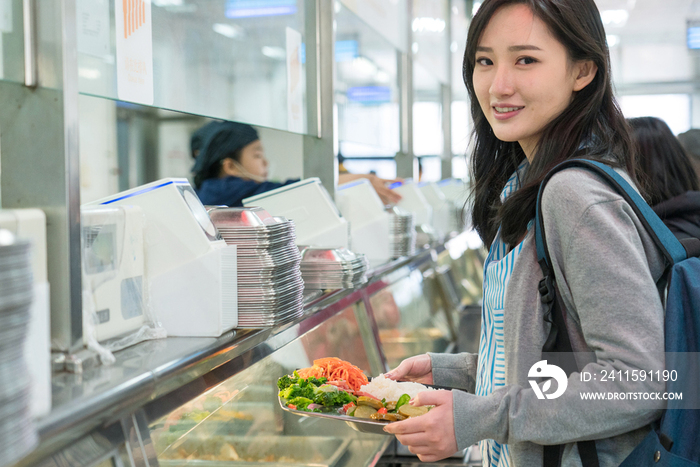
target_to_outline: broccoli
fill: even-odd
[[[290,404],[296,406],[296,409],[299,410],[306,411],[309,404],[312,404],[313,402],[311,399],[303,397],[297,397],[288,401],[288,405]]]
[[[320,378],[310,377],[307,380],[309,384],[312,384],[316,386],[320,386],[326,383],[327,382],[327,378],[323,377]]]
[[[350,402],[354,402],[357,398],[344,391],[338,390],[334,386],[326,385],[316,390],[314,393],[313,399],[315,403],[325,406],[339,406]]]
[[[314,395],[314,386],[309,386],[307,385],[303,386],[299,384],[293,384],[287,388],[283,390],[279,393],[279,397],[289,400],[298,397],[303,397],[307,398],[312,399]]]
[[[283,375],[285,376],[280,377],[277,382],[277,385],[280,390],[283,390],[289,387],[294,384],[298,383],[299,379],[298,377],[292,377],[288,375]]]

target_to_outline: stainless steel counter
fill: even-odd
[[[53,409],[48,416],[37,421],[41,445],[16,466],[58,466],[97,465],[99,460],[114,454],[133,431],[143,430],[147,422],[161,417],[215,385],[275,352],[357,302],[368,301],[372,292],[400,277],[435,263],[438,256],[450,246],[460,248],[468,241],[464,233],[443,245],[420,251],[414,257],[397,260],[371,272],[370,281],[361,289],[336,291],[312,298],[306,305],[304,316],[295,322],[274,329],[231,331],[217,338],[169,338],[145,342],[116,353],[116,364],[87,370],[82,374],[60,373],[53,377]],[[150,465],[137,462],[140,456],[127,453],[134,465]],[[376,352],[383,362],[381,345],[367,352]],[[147,459],[144,440],[138,437]],[[82,454],[70,452],[77,446]]]

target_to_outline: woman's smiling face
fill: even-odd
[[[501,8],[494,13],[478,42],[473,73],[473,86],[481,108],[498,139],[510,142],[519,142],[527,157],[531,158],[544,127],[565,110],[571,101],[574,93],[588,85],[595,75],[596,68],[592,62],[571,63],[565,48],[551,33],[545,24],[534,15],[527,5],[516,4]]]

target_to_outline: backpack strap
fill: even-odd
[[[576,167],[587,169],[599,175],[626,200],[666,259],[669,266],[688,258],[688,253],[676,237],[653,211],[645,201],[627,181],[608,165],[595,161],[583,159],[571,159],[563,162],[550,171],[540,185],[537,201],[535,223],[536,244],[539,263],[544,261],[548,269],[551,268],[551,259],[549,253],[545,247],[546,243],[546,237],[543,227],[542,213],[540,207],[544,186],[555,173],[567,168]]]
[[[687,251],[636,191],[620,175],[607,165],[594,161],[573,158],[558,165],[550,171],[540,184],[536,206],[535,231],[538,262],[544,275],[539,287],[541,298],[546,307],[544,318],[551,325],[549,334],[542,349],[543,354],[549,354],[568,375],[579,370],[573,354],[573,350],[566,326],[566,322],[560,304],[557,287],[551,265],[551,259],[546,244],[546,238],[540,206],[545,185],[555,173],[566,168],[577,167],[588,169],[598,174],[628,202],[670,265],[687,257]],[[599,461],[594,441],[582,441],[577,444],[583,467],[599,467]],[[563,451],[563,445],[556,446],[544,446],[543,467],[557,467],[561,465],[561,458]]]

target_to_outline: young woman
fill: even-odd
[[[678,238],[700,238],[700,193],[699,182],[688,154],[664,121],[654,117],[642,117],[627,120],[631,127],[637,155],[639,176],[643,181],[648,200],[655,212]]]
[[[543,466],[543,445],[562,445],[562,466],[581,466],[576,442],[594,439],[600,466],[618,466],[647,433],[661,410],[633,400],[586,401],[580,393],[663,392],[664,383],[601,379],[602,372],[663,368],[663,309],[656,283],[664,271],[664,260],[628,204],[595,175],[580,169],[568,169],[554,175],[545,188],[542,209],[547,242],[574,350],[580,369],[597,377],[585,382],[577,372],[568,377],[566,390],[557,398],[540,400],[531,384],[531,370],[542,357],[541,351],[549,330],[537,285],[542,278],[532,228],[539,183],[554,166],[567,159],[582,157],[607,162],[629,180],[634,181],[634,161],[629,129],[613,97],[605,32],[594,0],[485,0],[470,24],[463,66],[464,79],[471,99],[476,142],[471,161],[473,181],[473,223],[490,251],[485,265],[481,336],[479,354],[430,354],[408,358],[388,376],[468,390],[422,392],[411,403],[436,406],[428,414],[385,427],[423,461],[432,462],[479,441],[484,466]]]

